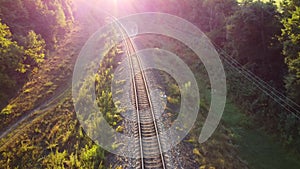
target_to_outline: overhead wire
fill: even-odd
[[[252,76],[258,81],[265,85],[266,86],[271,90],[272,90],[272,92],[276,93],[287,100],[288,101],[292,104],[299,109],[300,107],[300,105],[299,105],[289,98],[287,97],[275,88],[273,87],[268,83],[263,80],[252,72],[245,68],[244,68],[242,64],[237,61],[231,56],[222,49],[218,47],[217,46],[218,50],[222,51],[222,55],[223,54],[228,58],[239,67]],[[214,45],[216,46],[215,43]]]
[[[258,83],[253,83],[258,89],[262,91],[272,99],[276,102],[282,107],[292,114],[295,117],[300,120],[300,115],[297,115],[300,113],[295,113],[295,112],[289,109],[288,105],[286,105],[279,101],[276,97],[275,95],[275,97],[268,92],[266,91],[257,84]],[[252,82],[252,79],[250,78],[246,75],[242,73],[241,73],[240,69],[239,69],[231,64],[228,60],[224,60],[231,68],[233,70],[240,72],[240,74],[244,76],[245,78],[251,82]]]
[[[300,106],[289,98],[287,97],[276,89],[271,86],[266,82],[250,71],[245,68],[237,61],[232,57],[225,52],[225,51],[214,44],[214,46],[218,49],[216,50],[223,51],[221,55],[223,59],[223,61],[227,63],[230,67],[238,72],[248,80],[253,83],[256,87],[262,91],[267,95],[270,97],[282,107],[292,114],[295,117],[300,120],[300,113],[299,108]]]

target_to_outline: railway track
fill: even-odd
[[[137,161],[136,168],[147,169],[156,168],[163,169],[170,168],[167,164],[167,160],[168,156],[163,153],[162,145],[162,141],[159,134],[159,127],[156,120],[156,117],[152,103],[150,93],[148,86],[146,77],[143,71],[142,64],[139,56],[135,54],[135,48],[130,38],[128,38],[126,33],[121,27],[122,36],[123,36],[126,55],[129,62],[131,82],[132,95],[131,100],[132,104],[134,105],[135,111],[134,117],[136,120],[134,127],[134,137],[138,140],[136,140],[138,147],[136,151],[137,155],[140,157]]]

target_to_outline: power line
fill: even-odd
[[[275,88],[273,87],[269,84],[256,75],[254,73],[243,67],[244,66],[237,61],[231,56],[224,51],[223,49],[219,48],[218,49],[222,51],[222,53],[226,56],[224,57],[230,58],[230,61],[234,63],[239,67],[244,70],[244,71],[248,73],[261,83],[266,86],[271,90],[272,90],[272,92],[276,93],[287,100],[288,101],[292,103],[293,105],[294,106],[298,108],[299,110],[300,106],[299,105],[289,98],[287,97]]]
[[[300,106],[296,103],[274,88],[257,76],[250,71],[246,69],[238,62],[233,58],[230,56],[223,50],[219,48],[214,44],[217,48],[218,50],[222,50],[223,57],[222,57],[225,62],[233,69],[237,71],[242,75],[248,80],[253,83],[256,87],[262,91],[267,95],[270,97],[281,106],[291,113],[298,119],[300,119],[300,111],[298,110]]]
[[[299,113],[296,109],[296,111],[297,113],[294,112],[295,110],[293,107],[292,109],[294,109],[294,111],[290,110],[289,108],[290,106],[288,107],[280,102],[276,97],[276,96],[271,95],[270,93],[266,91],[262,88],[256,83],[253,82],[253,83],[257,88],[261,90],[267,95],[281,106],[294,115],[296,118],[300,120],[300,115],[298,115]],[[248,77],[248,76],[243,73],[242,73],[240,69],[232,65],[228,60],[223,60],[230,66],[232,66],[229,68],[235,71],[237,71],[241,74],[248,80],[249,80],[251,83],[252,79]],[[280,100],[282,100],[281,98]]]

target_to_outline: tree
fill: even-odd
[[[248,1],[241,5],[240,9],[234,13],[228,21],[227,28],[227,39],[228,41],[227,46],[230,50],[232,55],[241,63],[257,75],[267,81],[274,81],[277,88],[282,86],[282,80],[285,70],[284,58],[281,54],[282,47],[276,37],[280,35],[282,25],[279,19],[279,14],[275,5],[271,2],[264,3],[259,1],[255,2]]]
[[[1,47],[0,52],[1,56],[0,57],[0,100],[1,98],[0,108],[17,92],[19,87],[26,81],[28,76],[34,68],[39,66],[44,59],[46,50],[52,50],[57,45],[58,39],[63,38],[68,29],[70,28],[71,24],[74,20],[71,8],[71,0],[13,0],[15,1],[7,0],[0,0],[1,36],[0,43]]]
[[[44,40],[42,39],[41,35],[37,35],[34,31],[31,30],[28,34],[26,38],[25,45],[25,49],[26,47],[25,53],[24,64],[26,64],[28,68],[29,67],[34,67],[39,66],[39,64],[43,62],[45,55],[45,49],[46,45]]]
[[[285,16],[282,20],[284,27],[282,30],[282,33],[280,39],[282,41],[283,45],[283,53],[285,57],[285,61],[288,66],[289,73],[286,77],[286,88],[290,97],[294,100],[299,104],[300,104],[300,6],[295,6],[295,4],[297,4],[292,1],[284,7],[285,9],[284,16]]]
[[[27,36],[27,33],[32,30],[43,37],[47,44],[47,48],[49,49],[54,46],[57,41],[58,37],[63,37],[65,33],[71,24],[74,20],[73,15],[71,8],[71,0],[22,0],[10,1],[12,0],[0,0],[0,16],[4,22],[10,27],[12,32],[14,32],[13,37],[18,43],[19,41],[18,36]]]
[[[1,102],[0,103],[0,107],[7,103],[3,102],[8,100],[6,98],[10,95],[12,90],[16,87],[17,83],[18,69],[20,68],[20,64],[22,60],[22,57],[24,52],[23,47],[19,46],[16,42],[12,40],[12,35],[9,29],[9,28],[6,24],[2,24],[0,19],[0,73],[0,98]]]
[[[210,39],[216,44],[221,47],[225,46],[226,40],[226,26],[228,18],[235,13],[236,10],[238,10],[238,4],[236,0],[204,0],[201,6],[201,10],[196,9],[198,12],[195,24],[196,22],[200,29],[205,32]]]

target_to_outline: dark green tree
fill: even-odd
[[[0,76],[0,107],[4,106],[8,100],[7,97],[9,97],[14,89],[17,85],[17,78],[19,75],[19,71],[22,66],[22,59],[24,51],[23,47],[19,46],[16,42],[12,40],[12,35],[10,31],[8,26],[0,22]]]
[[[236,10],[238,10],[238,4],[236,0],[204,0],[201,6],[201,10],[197,10],[198,14],[195,22],[201,30],[205,32],[210,39],[216,44],[221,47],[225,46],[226,40],[226,27],[228,18],[235,13]]]
[[[45,54],[45,49],[46,45],[44,39],[42,39],[41,35],[37,35],[34,31],[30,31],[26,37],[25,39],[25,43],[24,47],[25,47],[24,55],[24,59],[22,64],[24,65],[30,70],[35,67],[39,66],[44,60]]]
[[[13,33],[13,37],[18,43],[19,41],[18,37],[21,35],[27,37],[27,33],[31,30],[41,35],[43,39],[45,39],[47,46],[49,49],[57,43],[59,38],[63,38],[64,35],[68,30],[74,21],[73,15],[73,11],[71,9],[72,4],[70,0],[65,1],[63,0],[18,0],[14,1],[8,0],[0,0],[0,17],[4,23],[8,25]]]
[[[288,66],[289,73],[286,77],[286,88],[290,97],[294,100],[299,104],[300,104],[300,5],[299,7],[300,3],[299,1],[289,1],[291,2],[285,4],[284,9],[284,16],[282,20],[284,27],[282,30],[282,33],[280,39],[282,41],[283,45],[283,53],[285,57],[285,61]]]
[[[281,53],[282,48],[280,43],[276,37],[280,35],[282,26],[279,17],[280,16],[275,5],[271,2],[264,3],[259,1],[255,2],[247,1],[242,4],[239,10],[232,15],[228,21],[227,28],[227,45],[232,56],[238,60],[238,61],[257,75],[267,81],[273,81],[277,88],[278,87],[282,86],[282,79],[285,72],[285,68],[284,59]]]

